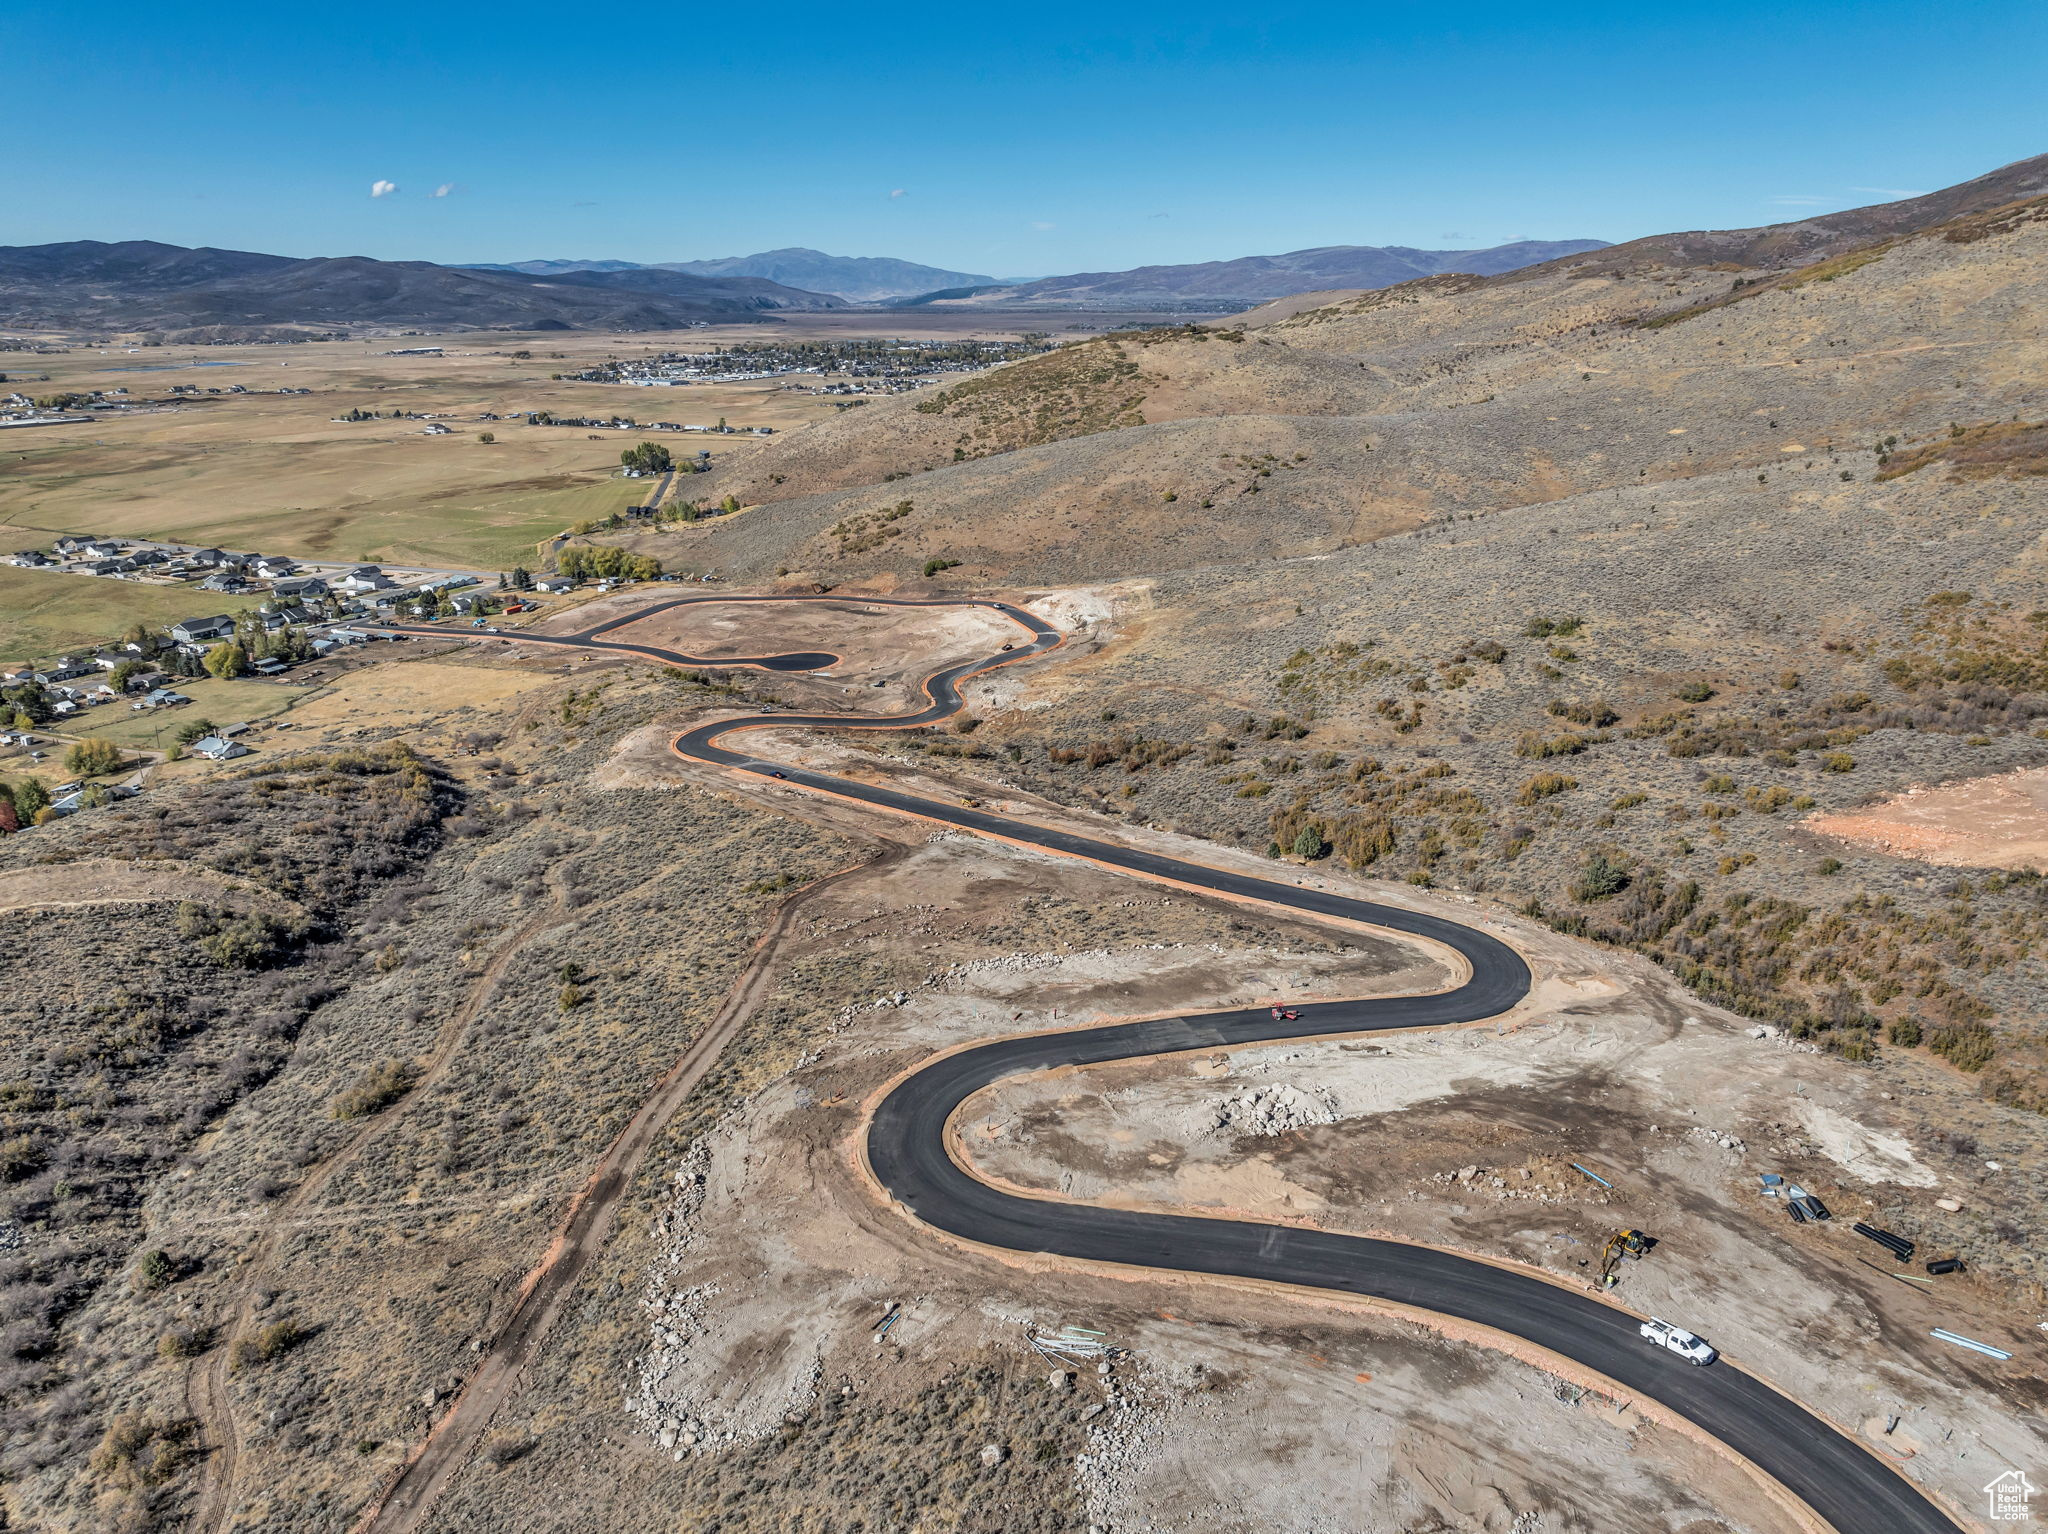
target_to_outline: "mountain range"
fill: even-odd
[[[157,332],[179,339],[234,339],[294,331],[402,326],[449,328],[655,330],[705,322],[757,321],[778,310],[811,311],[846,307],[844,299],[745,276],[708,277],[663,270],[581,271],[539,275],[376,260],[357,256],[299,258],[143,241],[82,241],[0,249],[0,325],[29,329],[92,329]]]
[[[615,260],[532,260],[500,265],[478,263],[475,269],[550,276],[571,273],[610,273],[657,270],[706,277],[761,277],[797,289],[829,294],[857,302],[884,302],[947,288],[993,284],[998,280],[989,276],[948,270],[888,257],[844,257],[805,248],[784,248],[751,255],[704,260],[641,264]]]
[[[1195,264],[1145,266],[1121,272],[1096,272],[1047,277],[1020,284],[978,285],[927,293],[914,300],[917,304],[998,309],[1035,308],[1110,308],[1126,310],[1198,301],[1201,308],[1225,310],[1306,292],[1379,289],[1416,278],[1452,272],[1488,276],[1570,255],[1605,248],[1603,240],[1521,241],[1479,250],[1425,250],[1406,247],[1334,246]]]

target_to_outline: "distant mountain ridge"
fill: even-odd
[[[663,270],[579,271],[541,275],[378,260],[357,256],[298,258],[138,241],[78,242],[0,249],[0,324],[14,327],[203,334],[214,340],[301,328],[338,329],[429,326],[441,328],[639,330],[672,329],[698,322],[761,320],[776,312],[846,308],[845,300],[752,277],[705,277]]]
[[[1408,247],[1334,246],[1203,263],[1145,266],[1125,271],[1081,273],[1048,277],[1021,284],[963,284],[918,296],[912,303],[989,308],[1141,308],[1152,302],[1203,302],[1205,307],[1243,306],[1300,293],[1337,289],[1378,289],[1420,277],[1454,273],[1491,276],[1564,257],[1605,249],[1607,241],[1581,239],[1556,241],[1520,241],[1479,250],[1426,250]]]
[[[943,269],[894,258],[837,256],[806,248],[786,248],[742,256],[704,260],[640,264],[615,260],[549,259],[500,264],[476,263],[467,268],[536,276],[643,271],[665,271],[704,277],[761,277],[793,288],[829,294],[861,303],[914,296],[938,289],[994,283],[994,277]]]

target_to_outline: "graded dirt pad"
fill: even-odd
[[[1913,789],[1860,810],[1813,817],[1803,824],[1808,831],[1882,853],[1940,865],[2048,871],[2048,768],[2033,768],[2000,775]]]
[[[1429,1527],[1685,1530],[1710,1517],[1758,1534],[1790,1526],[1727,1462],[1534,1369],[1396,1320],[1335,1314],[1272,1290],[1250,1295],[1166,1276],[1117,1278],[951,1248],[876,1205],[848,1153],[861,1101],[894,1072],[940,1047],[1023,1028],[1075,1026],[1168,1008],[1220,1006],[1271,995],[1410,991],[1441,978],[1398,945],[1136,886],[1098,871],[953,835],[919,836],[909,858],[810,901],[777,961],[782,977],[752,1049],[771,1047],[782,1064],[751,1093],[709,1095],[703,1134],[672,1166],[665,1195],[605,1259],[617,1300],[584,1310],[493,1430],[522,1453],[499,1469],[468,1467],[442,1503],[436,1529],[578,1529],[598,1504],[614,1519],[661,1527],[681,1511],[730,1531],[931,1525],[974,1530],[1061,1528],[1393,1531]],[[1092,1357],[1056,1366],[1024,1340],[1069,1324],[1098,1329],[1122,1352],[1106,1374]],[[897,1414],[953,1398],[948,1380],[969,1364],[999,1371],[988,1398],[904,1437]],[[978,1470],[981,1508],[934,1504],[891,1478],[911,1474],[935,1496],[992,1443],[997,1461]],[[840,1447],[850,1421],[869,1424],[853,1451]]]
[[[616,643],[643,643],[693,654],[713,663],[721,659],[803,651],[834,653],[840,660],[818,676],[851,688],[880,682],[907,685],[944,666],[997,653],[1001,645],[1023,643],[1029,636],[998,614],[975,608],[868,605],[852,597],[768,606],[764,604],[702,602],[668,610],[608,631],[602,638]],[[577,621],[606,621],[586,608],[576,614]],[[855,707],[871,701],[856,694]]]

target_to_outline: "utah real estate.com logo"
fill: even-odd
[[[1989,1517],[1994,1521],[2018,1522],[2031,1518],[2030,1501],[2038,1490],[2021,1470],[2012,1470],[2000,1476],[1984,1488],[1989,1506]]]

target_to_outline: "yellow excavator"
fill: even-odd
[[[1639,1260],[1657,1244],[1656,1239],[1636,1229],[1625,1229],[1615,1233],[1607,1242],[1602,1254],[1600,1276],[1602,1288],[1611,1287],[1618,1281],[1618,1271],[1624,1259]]]

